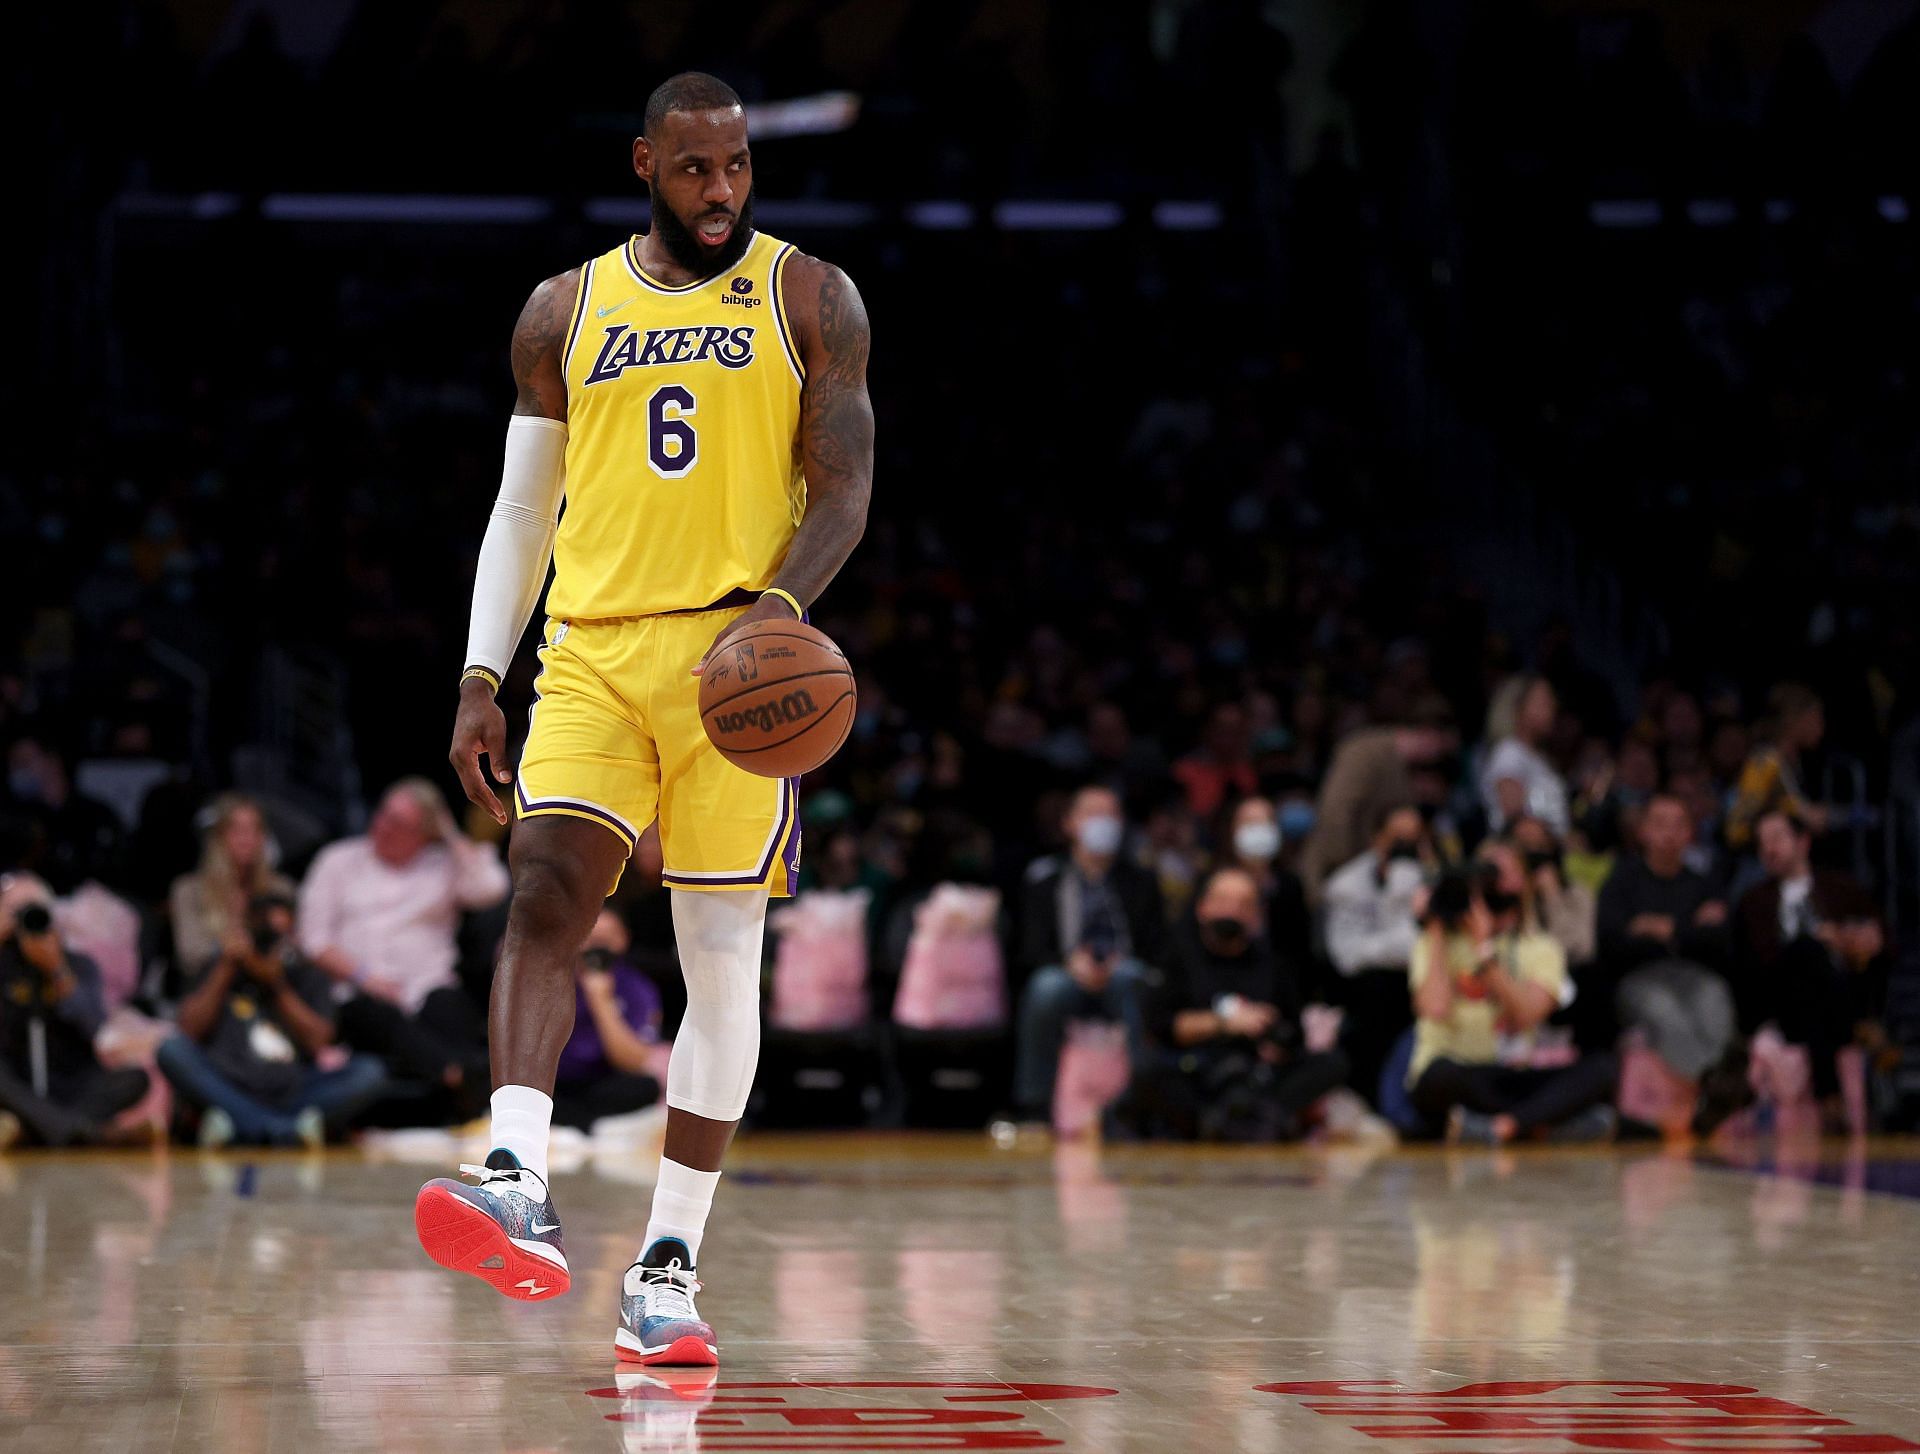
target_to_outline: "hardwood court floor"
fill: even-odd
[[[1765,1161],[1796,1176],[1664,1156],[1657,1151],[1340,1153],[1128,1148],[994,1152],[981,1137],[758,1138],[740,1142],[708,1238],[702,1308],[721,1335],[720,1383],[618,1370],[611,1349],[618,1279],[644,1221],[651,1165],[638,1157],[555,1177],[576,1283],[566,1299],[524,1306],[429,1264],[411,1236],[411,1196],[428,1169],[356,1155],[14,1154],[0,1164],[0,1450],[406,1451],[1020,1449],[1171,1451],[1401,1450],[1892,1451],[1920,1449],[1920,1201],[1870,1189],[1920,1163],[1920,1142]]]

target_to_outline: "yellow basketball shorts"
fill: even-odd
[[[696,665],[726,622],[745,608],[600,621],[548,620],[540,653],[541,669],[516,785],[518,816],[564,815],[601,823],[632,848],[644,829],[658,817],[667,885],[678,890],[757,890],[788,897],[797,876],[801,842],[796,782],[756,776],[726,761],[712,745],[699,719]]]

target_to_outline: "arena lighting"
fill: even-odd
[[[261,218],[276,221],[384,222],[475,224],[522,224],[549,221],[554,204],[542,198],[518,196],[484,196],[344,194],[268,194],[260,203]]]
[[[795,136],[835,134],[851,128],[860,113],[861,99],[856,92],[832,91],[788,100],[745,104],[744,108],[750,135],[756,140]]]

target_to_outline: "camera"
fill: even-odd
[[[583,950],[580,957],[583,964],[587,969],[603,971],[611,967],[614,957],[611,951],[603,947],[593,946]]]
[[[53,920],[50,908],[42,902],[31,902],[18,909],[15,920],[18,934],[25,937],[41,937],[52,932]]]
[[[294,902],[284,894],[257,894],[248,903],[248,933],[256,954],[267,955],[275,952],[285,939],[285,932],[274,923],[275,911],[293,912]]]

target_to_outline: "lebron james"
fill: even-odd
[[[514,893],[490,1008],[492,1149],[482,1165],[425,1185],[416,1202],[416,1230],[429,1257],[522,1300],[565,1293],[571,1278],[546,1167],[555,1067],[574,1020],[576,958],[640,833],[657,818],[688,1005],[667,1075],[668,1130],[649,1222],[624,1279],[616,1351],[641,1364],[717,1364],[717,1336],[694,1307],[701,1242],[726,1148],[746,1105],[760,1047],[758,988],[767,899],[791,892],[801,842],[794,785],[734,768],[708,743],[697,715],[698,672],[730,633],[756,621],[802,617],[845,562],[864,530],[872,477],[873,419],[865,381],[870,331],[861,298],[843,272],[753,229],[753,167],[740,98],[715,77],[689,72],[666,81],[649,98],[632,165],[651,193],[651,230],[535,288],[515,327],[510,358],[517,388],[501,488],[481,546],[451,758],[471,799],[506,824],[507,812],[486,776],[511,785],[518,819],[510,851]],[[554,564],[533,714],[517,775],[504,768],[505,722],[493,698],[545,580]]]

